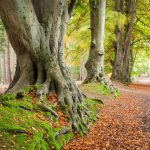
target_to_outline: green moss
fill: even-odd
[[[70,141],[70,138],[71,140],[74,136],[75,135],[71,132],[68,133],[64,135],[60,135],[57,139],[57,141],[54,145],[56,149],[56,150],[60,150],[63,146],[64,145]]]
[[[24,91],[25,94],[27,94],[33,91],[36,91],[40,89],[41,87],[41,85],[39,84],[34,85],[25,87],[23,91]]]
[[[34,107],[33,106],[30,101],[20,100],[12,100],[14,101],[7,100],[9,101],[5,101],[2,103],[5,107],[6,106],[10,108],[23,108],[23,107],[30,110]]]
[[[2,135],[3,139],[3,140],[0,139],[1,144],[2,142],[2,146],[6,146],[6,148],[11,150],[12,149],[18,150],[23,149],[34,150],[34,149],[38,150],[42,150],[53,149],[60,150],[64,144],[68,142],[73,136],[73,133],[68,133],[61,136],[56,139],[55,137],[55,133],[62,128],[58,129],[53,129],[50,122],[46,120],[41,119],[36,116],[37,114],[42,115],[48,118],[53,118],[53,120],[57,121],[57,119],[48,112],[43,112],[39,109],[38,108],[35,112],[33,108],[37,107],[37,105],[36,104],[32,104],[32,101],[30,97],[26,96],[23,99],[15,100],[13,96],[13,98],[8,98],[8,94],[7,96],[1,98],[2,105],[0,105],[0,135]],[[20,131],[24,131],[24,133],[20,133]],[[2,148],[1,146],[0,149]]]
[[[96,94],[100,93],[104,95],[108,95],[111,94],[110,90],[105,86],[99,83],[91,82],[93,83],[83,84],[81,88],[82,89],[88,92],[89,90],[89,92],[98,93]]]
[[[12,139],[12,138],[10,134],[11,133],[6,132],[2,132],[2,130],[0,133],[3,139],[4,136],[5,138],[5,140],[8,144]]]
[[[17,130],[21,129],[20,130],[22,129],[17,123],[14,118],[16,113],[15,110],[14,110],[10,108],[6,107],[2,106],[4,107],[0,107],[0,113],[1,117],[0,122],[0,130],[3,131],[8,131]]]
[[[103,106],[103,102],[101,100],[97,100],[88,98],[85,99],[86,105],[89,109],[90,110],[90,114],[88,118],[87,118],[89,123],[90,121],[91,123],[91,124],[97,120],[97,115],[99,114],[100,108],[104,107]]]
[[[73,132],[69,132],[66,134],[60,135],[57,137],[55,137],[55,134],[62,130],[65,127],[61,126],[60,128],[53,128],[51,125],[52,121],[57,123],[58,119],[53,116],[50,112],[45,112],[39,108],[38,103],[38,101],[33,103],[33,101],[31,97],[26,94],[22,99],[17,100],[15,99],[15,95],[8,94],[5,97],[5,95],[0,97],[0,103],[1,101],[0,110],[0,142],[2,146],[6,146],[6,149],[13,150],[19,150],[23,149],[32,150],[46,150],[51,149],[60,150],[63,146],[65,144],[71,139],[72,139],[74,135]],[[79,104],[82,111],[85,107],[89,108],[90,114],[88,118],[88,122],[92,122],[96,120],[96,115],[102,103],[87,98],[83,104]],[[81,130],[81,136],[83,133],[83,131],[87,132],[87,130],[80,122],[82,120],[79,120],[79,126],[80,130],[79,131]],[[55,107],[52,105],[46,100],[45,102],[47,106],[59,111],[60,107]],[[62,107],[67,110],[67,108],[66,104]],[[30,91],[29,88],[26,92],[26,93]],[[42,118],[38,117],[38,115],[42,116]],[[51,121],[47,121],[49,117]],[[2,149],[1,145],[0,149]],[[42,119],[45,118],[47,119]]]
[[[16,99],[16,95],[11,93],[10,93],[0,96],[0,101],[3,101],[12,100]]]
[[[44,140],[43,135],[43,133],[41,132],[36,133],[31,139],[30,137],[30,141],[29,139],[27,143],[26,141],[25,149],[34,150],[34,149],[39,150],[43,149],[44,147],[44,149],[48,148],[48,143]]]
[[[116,97],[120,96],[120,91],[117,89],[116,88],[114,95]]]

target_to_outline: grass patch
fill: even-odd
[[[107,95],[111,94],[110,90],[107,88],[105,88],[107,87],[99,83],[93,82],[92,83],[84,84],[81,86],[81,89],[83,89],[88,92],[99,93],[104,94],[102,95]]]
[[[91,82],[93,83],[83,84],[82,84],[80,88],[81,88],[81,90],[91,93],[96,94],[101,94],[107,96],[112,94],[109,88],[108,88],[104,85],[97,82]],[[113,93],[114,97],[116,97],[120,95],[119,91],[116,89],[115,93]]]

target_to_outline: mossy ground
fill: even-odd
[[[24,96],[24,97],[20,99],[16,99],[15,95],[11,94],[6,94],[8,95],[0,96],[0,149],[5,150],[22,150],[20,149],[29,150],[50,150],[54,149],[56,150],[60,150],[63,146],[65,144],[74,137],[74,133],[75,132],[71,131],[65,134],[60,135],[56,137],[56,133],[57,133],[67,126],[69,127],[69,120],[68,118],[68,123],[64,122],[60,122],[60,120],[56,118],[49,112],[45,112],[38,107],[39,105],[39,101],[35,99],[34,99],[29,95],[28,94]],[[96,120],[96,113],[97,115],[99,109],[102,104],[99,102],[86,98],[85,100],[85,104],[89,109],[90,113],[90,117],[88,118],[91,123],[95,120]],[[47,106],[52,108],[56,111],[61,113],[59,107],[53,103],[52,103],[47,100],[45,102]]]
[[[80,86],[81,90],[91,93],[96,94],[101,94],[107,96],[112,95],[111,91],[110,90],[110,89],[103,85],[98,82],[91,82],[93,83],[83,84]],[[119,93],[120,94],[118,90],[116,88],[116,92],[112,94],[114,95],[113,96],[117,97],[118,95],[119,97]]]

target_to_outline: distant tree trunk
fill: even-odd
[[[124,51],[123,50],[124,34],[124,28],[120,26],[122,25],[118,24],[116,26],[116,43],[114,45],[115,54],[115,58],[113,66],[112,77],[114,79],[118,79],[118,80],[122,78],[122,73],[121,75],[122,67],[122,59]],[[116,0],[116,11],[123,14],[124,12],[124,0]],[[119,20],[122,18],[118,18]]]
[[[87,76],[84,82],[85,83],[96,81],[98,81],[102,83],[108,87],[113,91],[114,91],[114,87],[111,82],[106,76],[104,72],[104,39],[105,21],[105,16],[106,0],[90,0],[90,8],[91,32],[91,43],[90,47],[89,56],[85,66],[87,71]]]
[[[3,56],[2,61],[3,59],[2,68],[3,68],[2,75],[3,83],[6,84],[6,79],[7,81],[6,75],[7,77],[6,66],[6,51],[3,51]]]
[[[116,3],[116,11],[123,14],[125,13],[127,17],[127,23],[124,28],[123,26],[122,28],[120,24],[119,23],[116,27],[116,34],[117,38],[116,43],[114,48],[115,50],[115,59],[113,64],[112,79],[119,80],[125,82],[130,82],[130,78],[132,65],[132,52],[130,47],[132,38],[132,32],[134,24],[134,20],[136,15],[136,11],[138,2],[138,0],[136,0],[131,1],[126,0],[126,3],[125,0],[117,0]],[[120,17],[119,19],[121,19]]]
[[[0,83],[3,83],[4,79],[4,51],[0,51]]]
[[[10,49],[10,43],[7,37],[6,38],[7,43],[5,44],[7,44],[6,51],[6,58],[7,56],[6,60],[7,58],[6,63],[7,61],[6,66],[7,70],[6,68],[7,72],[7,82],[10,84],[12,80],[11,70],[11,66],[10,62],[11,64],[10,57],[10,52],[11,54]]]
[[[42,87],[37,93],[42,96],[44,94],[50,93],[52,90],[57,92],[60,104],[69,106],[66,109],[71,117],[72,123],[73,128],[77,129],[79,126],[79,119],[84,126],[88,124],[84,118],[87,114],[86,110],[83,111],[79,105],[83,102],[83,97],[80,91],[71,77],[69,69],[66,66],[64,62],[64,37],[66,33],[67,25],[73,9],[74,8],[75,0],[71,0],[66,2],[66,0],[44,0],[40,1],[34,0],[0,0],[0,15],[4,24],[6,30],[10,41],[16,54],[17,60],[17,67],[15,75],[13,80],[9,88],[8,92],[14,92],[24,88],[25,86],[37,84],[41,84]]]
[[[82,81],[85,79],[85,63],[84,65],[83,60],[80,60],[79,73],[79,80]]]

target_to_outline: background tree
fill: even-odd
[[[150,55],[150,50],[149,52],[150,47],[149,43],[150,37],[150,30],[149,21],[148,21],[150,18],[149,19],[150,13],[150,2],[147,0],[141,1],[143,0],[139,0],[138,5],[136,16],[136,19],[135,24],[133,30],[133,36],[131,45],[132,55],[132,68],[131,76],[137,77],[144,73],[147,74],[148,74],[149,70],[148,67]]]
[[[91,28],[90,26],[91,32],[91,43],[90,47],[89,56],[85,66],[87,71],[87,76],[84,82],[85,83],[91,82],[94,81],[98,81],[109,87],[113,92],[115,89],[111,82],[106,76],[104,72],[104,39],[105,21],[105,16],[106,0],[90,0],[90,12]]]
[[[132,59],[132,54],[130,46],[131,45],[132,37],[132,33],[137,10],[138,0],[131,1],[117,0],[116,3],[116,11],[119,13],[123,14],[125,13],[127,20],[127,22],[123,28],[120,24],[119,22],[116,27],[116,35],[117,37],[115,45],[115,59],[113,65],[112,78],[118,80],[125,82],[130,82],[131,69]]]
[[[12,79],[11,63],[11,58],[10,60],[11,56],[11,46],[9,41],[6,35],[5,36],[5,40],[6,44],[5,51],[5,60],[4,58],[5,62],[5,72],[6,76],[5,74],[6,78],[6,81],[5,82],[9,84],[11,83]]]
[[[1,81],[6,84],[9,84],[11,81],[12,76],[11,72],[12,74],[11,63],[11,52],[12,52],[10,43],[8,39],[3,25],[1,19],[0,22],[0,51],[1,55],[0,60],[1,58],[0,65],[0,81]]]

